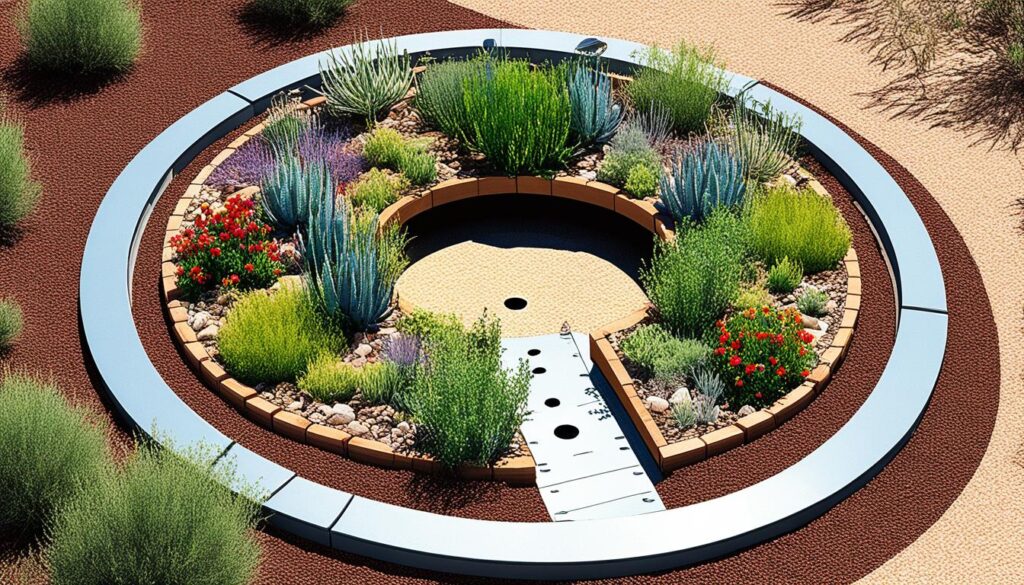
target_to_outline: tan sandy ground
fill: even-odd
[[[786,15],[787,6],[762,1],[676,0],[454,0],[458,4],[524,26],[619,37],[647,43],[672,44],[681,39],[715,46],[732,71],[773,82],[824,109],[894,156],[930,190],[959,229],[978,264],[991,300],[1001,342],[1002,379],[999,410],[991,443],[972,481],[939,521],[909,547],[863,580],[873,583],[1024,583],[1024,469],[1019,462],[1024,424],[1024,397],[1021,373],[1024,368],[1024,344],[1020,344],[1024,264],[1015,200],[1024,194],[1022,159],[1010,152],[971,145],[972,139],[958,132],[907,119],[890,119],[889,115],[868,107],[869,99],[860,93],[879,88],[897,73],[882,71],[858,45],[841,41],[848,25],[802,22]]]

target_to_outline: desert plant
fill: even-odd
[[[260,202],[267,219],[279,229],[293,232],[305,223],[310,216],[311,206],[323,200],[334,198],[334,185],[325,161],[312,161],[305,163],[295,154],[284,152],[278,154],[278,164],[272,173],[262,181]]]
[[[250,139],[240,147],[211,173],[207,181],[212,186],[216,188],[231,187],[242,187],[259,185],[276,170],[277,164],[272,148],[267,141]]]
[[[310,113],[309,109],[298,109],[285,93],[280,93],[272,98],[272,104],[268,111],[261,136],[274,148],[280,151],[293,152],[297,146],[300,136],[310,128],[319,123],[315,115]]]
[[[141,6],[132,0],[27,0],[19,25],[28,61],[37,68],[76,74],[87,74],[124,71],[130,68],[139,54],[142,40]]]
[[[391,404],[400,407],[404,402],[400,399],[406,380],[403,371],[394,363],[385,361],[368,364],[363,367],[361,385],[362,395],[368,402],[376,404]]]
[[[691,337],[701,336],[707,327],[735,300],[739,291],[745,250],[742,223],[733,214],[721,210],[712,214],[705,224],[685,230],[672,242],[657,243],[650,265],[641,270],[641,280],[649,296],[667,326],[678,334]]]
[[[312,288],[324,310],[333,318],[344,318],[351,326],[361,331],[378,323],[389,315],[395,283],[408,262],[404,252],[406,237],[399,227],[393,224],[378,232],[378,219],[375,213],[355,210],[346,198],[336,204],[332,197],[323,201],[312,210],[303,241],[303,258]]]
[[[403,315],[396,324],[396,328],[404,335],[423,339],[436,334],[443,329],[458,329],[462,327],[460,321],[454,314],[446,313],[436,313],[417,308],[410,313]]]
[[[753,181],[764,182],[774,179],[789,165],[796,155],[800,139],[801,118],[797,115],[775,110],[769,102],[762,103],[752,102],[742,94],[736,100],[731,114],[732,130],[730,137],[731,150],[742,163],[746,178]]]
[[[97,418],[84,409],[70,406],[53,383],[39,380],[24,374],[5,371],[0,382],[0,455],[0,488],[5,503],[0,508],[0,535],[21,539],[32,539],[41,535],[44,527],[68,500],[74,497],[80,489],[94,481],[106,465],[106,447],[105,430]]]
[[[650,146],[655,149],[659,149],[672,133],[672,120],[669,110],[659,102],[655,101],[643,108],[637,109],[624,124],[638,128],[645,136]]]
[[[181,455],[143,443],[118,472],[111,470],[94,479],[58,516],[50,534],[52,543],[46,556],[53,582],[61,584],[97,585],[110,583],[242,585],[251,581],[259,562],[260,548],[252,534],[260,507],[255,499],[262,497],[246,487],[244,496],[235,497],[226,485],[238,484],[231,461],[213,466],[214,454],[196,451]]]
[[[374,167],[349,189],[349,196],[356,207],[362,207],[379,213],[398,200],[400,192],[407,188],[410,182],[402,175],[390,175]]]
[[[346,8],[352,4],[353,0],[249,0],[249,7],[254,14],[266,19],[292,26],[319,28],[329,25],[342,15]]]
[[[362,386],[364,370],[343,362],[330,352],[321,352],[307,365],[306,370],[297,380],[297,386],[318,401],[324,403],[349,400]]]
[[[425,360],[417,369],[411,399],[413,414],[420,424],[418,434],[421,448],[446,467],[452,468],[463,463],[482,465],[492,464],[507,450],[525,415],[531,374],[527,363],[522,360],[514,371],[503,370],[501,362],[501,332],[499,322],[484,315],[471,329],[441,327],[423,339]]]
[[[409,403],[409,392],[413,385],[417,368],[423,363],[422,345],[420,337],[404,334],[398,337],[392,337],[383,345],[382,352],[383,363],[394,368],[398,381],[393,381],[387,376],[382,376],[382,382],[379,401],[386,402],[403,411],[411,410]],[[371,389],[371,395],[376,391]],[[391,395],[385,395],[389,390]]]
[[[742,162],[735,157],[730,149],[712,141],[694,143],[690,148],[677,150],[670,164],[668,173],[663,173],[660,179],[660,192],[662,201],[669,212],[677,222],[702,222],[717,207],[738,208],[743,202],[746,187]]]
[[[692,402],[688,400],[684,400],[683,402],[672,405],[670,413],[675,424],[682,429],[686,429],[692,427],[696,422],[696,415]]]
[[[799,263],[808,274],[834,268],[845,255],[851,243],[851,232],[841,214],[828,197],[821,195],[809,188],[797,190],[787,186],[776,186],[752,198],[749,206],[747,222],[751,249],[765,263],[771,265],[786,257]]]
[[[662,326],[654,324],[641,326],[622,340],[620,347],[627,358],[631,361],[654,375],[656,379],[666,380],[680,377],[703,361],[711,350],[700,341],[676,337]]]
[[[792,261],[787,257],[783,257],[767,271],[767,285],[770,292],[777,293],[790,293],[801,283],[803,276],[803,270],[799,263]]]
[[[407,148],[404,153],[399,163],[398,169],[413,185],[422,186],[427,184],[435,180],[437,175],[436,162],[436,158],[430,153],[414,148]]]
[[[659,182],[659,175],[648,166],[643,164],[636,165],[630,169],[624,187],[624,191],[632,197],[641,199],[656,196]]]
[[[355,44],[348,50],[330,50],[327,63],[320,63],[320,70],[323,87],[322,95],[326,96],[325,110],[334,117],[349,114],[362,116],[369,126],[385,111],[404,97],[410,89],[413,76],[410,56],[404,50],[400,55],[396,42],[392,40],[375,42],[363,41]]]
[[[753,307],[759,307],[767,304],[771,304],[773,300],[767,289],[761,284],[747,286],[742,288],[733,304],[735,308],[742,309]]]
[[[616,103],[613,95],[611,79],[603,71],[580,64],[568,69],[568,87],[571,112],[570,125],[571,134],[581,149],[596,144],[604,144],[611,139],[623,118],[624,111],[621,104]]]
[[[363,148],[363,154],[370,165],[397,170],[401,162],[407,147],[405,139],[395,129],[379,126],[368,136]]]
[[[812,286],[807,286],[797,300],[796,305],[798,310],[803,314],[818,317],[825,315],[827,311],[826,307],[829,300],[828,294]]]
[[[9,300],[0,300],[0,350],[8,348],[21,333],[23,326],[23,315],[20,307],[16,302]]]
[[[693,402],[694,417],[697,423],[708,425],[716,422],[720,414],[718,403],[722,396],[726,386],[719,376],[709,369],[702,367],[693,370],[692,375],[696,392]]]
[[[464,85],[469,77],[475,74],[489,59],[484,55],[472,59],[462,61],[452,60],[431,64],[427,68],[416,81],[417,94],[413,102],[416,108],[426,122],[451,137],[465,141],[465,134],[472,126],[464,98]]]
[[[698,132],[702,130],[720,93],[727,87],[728,81],[712,49],[700,49],[681,42],[674,50],[668,52],[654,46],[641,57],[644,65],[626,89],[635,107],[643,111],[660,104],[669,111],[674,129],[684,135],[691,132]]]
[[[306,291],[299,287],[284,287],[270,295],[263,291],[253,291],[236,302],[227,316],[218,336],[218,348],[226,369],[238,379],[251,383],[292,381],[305,370],[308,363],[323,352],[338,352],[344,341],[315,311]]]
[[[475,70],[464,82],[464,100],[472,129],[465,134],[470,148],[481,153],[499,170],[509,175],[524,173],[548,173],[565,162],[572,150],[567,144],[572,113],[563,69],[546,67],[534,71],[526,61],[498,60],[486,67]]]
[[[4,99],[0,95],[0,227],[8,227],[12,226],[29,214],[35,206],[41,193],[40,185],[32,180],[30,174],[30,163],[24,145],[24,129],[20,121],[7,114]]]
[[[661,171],[661,157],[650,145],[647,137],[641,128],[634,125],[628,124],[623,126],[612,140],[609,150],[597,172],[598,180],[620,187],[624,187],[629,178],[630,172],[637,167],[645,167],[649,173],[657,177]]]

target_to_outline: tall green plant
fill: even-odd
[[[20,122],[6,113],[4,101],[0,95],[0,227],[10,227],[28,215],[34,208],[42,191],[40,185],[32,180],[30,174],[30,163],[24,145],[24,129]]]
[[[509,175],[524,173],[548,173],[565,162],[573,149],[567,145],[570,127],[571,110],[564,72],[561,68],[541,68],[535,71],[526,61],[500,60],[473,72],[465,81],[465,102],[472,129],[467,135],[471,148],[484,154],[491,163],[501,171]]]
[[[487,66],[488,57],[486,55],[467,60],[449,60],[428,65],[426,70],[416,79],[417,94],[414,100],[414,106],[426,122],[448,136],[461,140],[465,140],[472,127],[471,120],[464,98],[464,86],[468,78],[478,73],[481,68]]]
[[[669,52],[653,46],[642,57],[643,67],[626,89],[634,105],[644,112],[659,105],[668,110],[674,129],[683,134],[702,131],[719,96],[728,87],[728,80],[713,50],[694,47],[682,42],[673,50]]]
[[[747,188],[743,177],[743,164],[728,149],[712,141],[698,143],[684,150],[677,151],[670,164],[669,172],[661,176],[660,183],[662,201],[676,222],[703,222],[717,207],[738,208],[742,203]]]
[[[571,119],[570,128],[572,135],[581,148],[608,142],[614,134],[622,120],[624,112],[621,104],[616,103],[613,96],[611,79],[603,71],[579,64],[569,68],[568,86],[571,109]]]
[[[330,50],[327,62],[319,64],[323,86],[322,95],[326,96],[326,109],[329,114],[336,116],[351,114],[362,116],[369,126],[385,111],[404,97],[410,89],[413,76],[410,57],[404,50],[400,55],[394,40],[372,43],[365,41],[352,45],[350,50]]]
[[[759,182],[765,182],[774,179],[790,164],[797,153],[800,139],[801,118],[797,115],[775,110],[769,102],[761,103],[751,102],[741,94],[737,99],[731,114],[732,132],[730,138],[731,149],[743,163],[746,178]]]
[[[772,265],[787,258],[799,264],[809,274],[836,267],[849,248],[852,238],[850,230],[841,214],[829,198],[821,195],[809,188],[797,190],[787,186],[777,186],[754,197],[749,206],[747,220],[751,251],[767,264]]]
[[[19,24],[28,62],[39,68],[75,74],[87,74],[108,71],[124,71],[130,68],[139,54],[142,41],[142,27],[139,4],[131,0],[27,0]]]

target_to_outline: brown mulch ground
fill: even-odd
[[[381,36],[454,28],[497,26],[498,22],[439,0],[359,1],[336,27],[308,39],[282,40],[237,17],[242,0],[180,0],[174,3],[145,1],[146,49],[135,71],[114,84],[89,89],[28,75],[17,62],[18,48],[13,30],[0,39],[2,82],[13,110],[24,117],[36,175],[44,184],[44,199],[38,211],[23,224],[23,233],[0,246],[0,292],[21,302],[28,323],[23,338],[1,363],[52,375],[72,400],[103,410],[93,375],[84,364],[77,322],[77,288],[81,254],[94,211],[107,188],[135,153],[174,120],[227,87],[278,64],[351,39],[359,31]],[[968,481],[986,447],[998,401],[998,339],[980,276],[958,232],[922,186],[887,156],[876,152],[912,197],[934,237],[947,279],[951,319],[947,360],[938,388],[918,432],[897,458],[871,484],[804,529],[726,559],[653,577],[637,577],[628,582],[847,582],[869,572],[908,544],[937,519]],[[488,484],[454,487],[428,478],[356,464],[289,441],[247,421],[197,381],[168,338],[157,295],[159,240],[172,199],[168,197],[158,206],[140,252],[135,289],[140,335],[161,373],[191,407],[237,441],[313,479],[377,499],[460,515],[498,519],[543,520],[547,518],[535,490]],[[864,309],[849,357],[827,392],[783,428],[753,443],[674,474],[658,487],[667,505],[676,507],[738,489],[791,464],[833,432],[855,411],[877,377],[892,341],[892,297],[879,256],[868,254],[867,234],[844,207],[858,234],[855,241],[865,276]],[[376,583],[474,580],[418,571],[328,550],[268,530],[257,535],[265,552],[258,583]],[[173,197],[210,157],[208,150],[168,190]],[[6,2],[0,5],[0,27],[10,31],[16,7]],[[117,431],[115,442],[124,447],[130,439]],[[836,193],[837,184],[822,177],[826,187]]]

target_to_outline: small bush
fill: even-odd
[[[748,404],[759,408],[770,405],[807,376],[816,358],[811,345],[814,337],[803,330],[800,312],[792,308],[779,311],[765,306],[760,308],[749,308],[723,322],[713,332],[717,336],[717,346],[711,361],[712,367],[729,385],[726,391],[730,407],[737,409]]]
[[[188,584],[243,585],[252,579],[259,562],[260,548],[249,532],[256,526],[258,504],[246,497],[236,497],[224,485],[234,480],[230,465],[219,465],[209,472],[214,457],[193,455],[187,458],[143,444],[120,471],[101,474],[61,512],[51,532],[52,543],[47,556],[53,582],[61,584],[98,585],[116,583],[182,585]]]
[[[300,389],[308,393],[315,399],[321,402],[347,401],[362,387],[363,371],[339,360],[335,355],[329,352],[323,352],[315,357],[308,365],[304,374],[298,378],[297,384]]]
[[[546,67],[535,70],[525,61],[503,60],[494,62],[490,67],[474,71],[465,81],[464,96],[467,112],[472,128],[465,132],[470,148],[481,153],[500,171],[508,175],[527,173],[545,174],[564,164],[572,150],[567,144],[570,128],[571,110],[564,69]]]
[[[402,394],[406,380],[404,373],[399,366],[391,362],[377,362],[363,367],[361,387],[363,397],[370,403],[379,404],[391,404],[397,407],[403,406],[403,400],[398,399]]]
[[[70,407],[52,383],[42,382],[22,374],[5,372],[0,387],[0,458],[0,491],[3,495],[3,504],[0,508],[0,534],[17,538],[34,538],[40,536],[44,527],[69,499],[73,498],[80,489],[94,481],[106,465],[106,446],[105,431],[85,409]]]
[[[271,147],[267,141],[255,139],[250,139],[239,148],[221,164],[214,169],[207,181],[208,184],[216,188],[221,188],[230,186],[236,188],[259,185],[274,172],[278,164]]]
[[[710,141],[697,143],[686,149],[677,150],[669,166],[670,172],[661,174],[660,183],[661,199],[670,214],[678,223],[693,222],[700,223],[718,207],[737,209],[742,205],[746,191],[742,164],[728,148]]]
[[[695,337],[702,335],[708,326],[714,322],[736,298],[740,285],[745,248],[741,222],[730,213],[723,210],[713,213],[704,225],[685,230],[673,243],[657,243],[651,264],[641,272],[641,280],[650,298],[657,308],[666,325],[675,332],[684,336]]]
[[[0,227],[10,227],[20,221],[32,211],[38,201],[41,191],[41,186],[30,178],[30,163],[24,145],[24,131],[22,123],[6,114],[4,101],[0,97]]]
[[[672,121],[670,113],[666,107],[658,102],[654,102],[649,107],[635,111],[631,118],[623,124],[638,128],[645,136],[650,146],[655,149],[659,149],[672,133]]]
[[[370,396],[378,394],[377,401],[386,402],[403,411],[410,411],[409,396],[414,383],[417,367],[423,363],[423,357],[421,349],[422,343],[420,337],[404,334],[398,337],[392,337],[387,341],[382,349],[383,363],[394,369],[394,374],[388,372],[380,377],[378,388],[374,388],[373,380],[368,386],[368,391]],[[392,379],[397,374],[397,380]]]
[[[410,313],[402,316],[396,324],[396,328],[404,335],[424,339],[438,334],[445,330],[462,328],[460,321],[454,314],[436,313],[421,309],[416,309]]]
[[[307,109],[297,109],[285,93],[281,93],[272,98],[272,106],[268,111],[262,136],[275,150],[289,152],[294,150],[297,146],[300,136],[310,128],[318,123],[316,117]]]
[[[413,185],[422,186],[427,184],[435,180],[437,175],[436,164],[436,158],[432,155],[426,152],[415,149],[406,149],[399,164],[399,169]]]
[[[808,286],[798,298],[796,304],[797,308],[801,313],[816,317],[821,317],[827,313],[826,307],[830,297],[824,292],[813,287]]]
[[[320,69],[323,86],[323,93],[326,97],[326,110],[331,116],[361,115],[369,126],[384,112],[406,95],[411,86],[413,76],[410,57],[407,52],[399,54],[396,42],[392,40],[375,42],[363,41],[352,46],[351,51],[330,51],[328,63],[321,63]]]
[[[627,91],[634,105],[643,112],[659,104],[668,110],[675,130],[683,134],[702,130],[721,91],[727,87],[728,81],[712,49],[703,50],[681,43],[669,54],[654,46],[644,56],[644,66],[627,87]]]
[[[650,166],[639,164],[630,169],[625,183],[624,190],[632,197],[641,199],[656,196],[658,187],[658,174],[651,170]]]
[[[367,139],[363,149],[363,154],[370,165],[397,170],[403,158],[406,148],[406,140],[397,131],[391,128],[381,126],[374,129]]]
[[[598,180],[619,187],[625,187],[631,171],[638,167],[645,167],[650,175],[659,176],[661,169],[661,157],[649,144],[646,136],[639,127],[632,125],[625,125],[616,135],[611,142],[609,150],[597,172]]]
[[[242,381],[272,383],[293,380],[306,369],[307,364],[324,352],[338,352],[344,340],[323,323],[310,301],[307,292],[297,287],[284,287],[271,295],[261,291],[253,291],[235,303],[219,333],[218,350],[227,370]]]
[[[798,191],[786,186],[773,188],[753,198],[749,210],[748,225],[751,250],[767,264],[771,265],[787,257],[800,264],[808,274],[834,268],[845,255],[851,243],[851,233],[841,214],[827,197],[822,196],[809,188]]]
[[[464,99],[464,87],[468,78],[475,74],[489,60],[485,55],[477,58],[461,61],[453,60],[430,64],[417,80],[417,94],[414,101],[414,106],[426,122],[450,137],[465,141],[465,134],[471,130],[472,124]]]
[[[745,309],[751,307],[759,307],[773,303],[773,300],[767,289],[762,285],[754,285],[742,288],[733,305],[739,309]]]
[[[494,463],[508,448],[525,415],[527,398],[531,376],[527,363],[522,360],[515,371],[505,371],[501,364],[501,330],[498,322],[484,316],[469,330],[444,327],[437,329],[424,340],[425,363],[417,368],[412,395],[413,413],[422,426],[421,448],[445,466],[451,468],[463,463],[486,465]]]
[[[680,339],[659,325],[646,325],[638,328],[623,340],[620,346],[627,358],[654,375],[658,379],[667,380],[681,377],[706,358],[711,350],[704,344],[694,339]]]
[[[35,67],[74,74],[83,74],[124,71],[130,68],[139,54],[142,40],[142,28],[139,4],[131,0],[28,0],[20,22],[20,29],[28,60]]]
[[[788,257],[784,257],[769,269],[767,275],[767,281],[768,289],[774,293],[790,293],[801,283],[803,276],[803,270],[799,263],[791,261]]]
[[[0,300],[0,350],[8,348],[21,333],[23,326],[23,316],[19,305],[13,301],[5,300]]]
[[[569,69],[568,80],[569,95],[571,107],[571,116],[570,131],[579,147],[585,148],[595,144],[602,144],[608,142],[614,134],[622,119],[624,111],[621,105],[615,102],[611,80],[604,72],[579,63]]]
[[[401,192],[408,187],[408,182],[403,175],[390,175],[374,167],[356,183],[351,188],[350,195],[353,205],[371,210],[378,214],[386,208],[398,200]]]
[[[249,6],[252,11],[262,17],[293,26],[317,28],[325,27],[340,17],[348,6],[352,4],[353,0],[250,0]]]
[[[676,425],[683,429],[687,429],[695,425],[696,417],[691,401],[684,401],[680,403],[673,405],[670,413]]]

